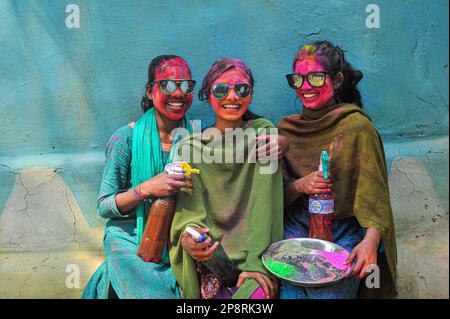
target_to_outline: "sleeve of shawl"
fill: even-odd
[[[258,163],[255,167],[255,175],[258,178],[254,182],[252,191],[257,192],[257,196],[251,196],[253,203],[249,206],[253,208],[252,212],[249,216],[250,233],[245,246],[247,251],[247,256],[238,266],[241,271],[258,272],[265,274],[271,277],[271,275],[264,267],[261,260],[261,256],[268,247],[274,242],[281,240],[283,236],[283,182],[281,162],[276,160],[276,170],[269,174],[267,170],[261,170],[262,165],[266,166],[268,165]],[[270,121],[266,120],[260,124],[267,129],[267,134],[269,134],[269,129],[274,127]]]
[[[124,127],[117,130],[110,139],[106,147],[105,154],[105,165],[102,178],[99,195],[97,202],[97,208],[99,215],[105,218],[118,217],[124,216],[118,209],[116,203],[115,198],[118,193],[128,190],[128,177],[130,169],[131,157],[131,148],[129,136],[125,133],[128,128]]]
[[[183,298],[189,299],[200,298],[200,291],[198,283],[195,261],[182,247],[181,240],[186,226],[206,228],[205,222],[206,216],[206,211],[202,209],[204,200],[203,193],[199,184],[199,179],[193,174],[192,181],[194,188],[192,193],[180,192],[177,196],[177,204],[170,234],[171,247],[169,253],[171,266],[180,288]],[[200,164],[195,164],[195,167],[201,169]],[[180,148],[181,156],[183,151],[186,148]]]
[[[359,159],[359,169],[356,181],[357,185],[354,204],[354,213],[362,227],[367,228],[374,228],[378,230],[383,237],[388,233],[389,228],[393,226],[388,185],[388,180],[386,163],[384,151],[381,139],[375,128],[369,123],[358,132],[357,143],[357,149],[360,150]]]
[[[395,229],[389,194],[387,168],[383,146],[380,136],[374,127],[370,124],[366,128],[361,130],[358,137],[358,149],[361,153],[359,160],[360,164],[354,203],[354,214],[360,224],[363,228],[374,228],[381,234],[385,252],[380,253],[378,259],[380,261],[382,288],[379,292],[369,292],[368,297],[372,294],[379,294],[380,297],[392,297],[396,295],[396,287],[395,289],[397,256],[395,234]],[[367,293],[368,289],[362,288]],[[364,295],[363,291],[360,295]]]

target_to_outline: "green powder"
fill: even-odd
[[[295,268],[295,266],[287,264],[287,263],[276,261],[272,259],[267,260],[267,265],[273,272],[282,277],[289,277],[293,274],[297,272]]]

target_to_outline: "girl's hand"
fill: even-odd
[[[362,279],[369,274],[366,270],[369,265],[377,265],[377,252],[381,237],[378,231],[372,228],[369,228],[363,240],[354,248],[349,256],[343,265],[350,265],[353,261],[355,257],[357,261],[352,270],[350,276],[354,277],[358,276],[361,280]]]
[[[192,177],[184,174],[168,174],[167,172],[163,172],[144,182],[138,185],[139,190],[145,199],[152,197],[164,197],[171,196],[179,192],[181,187],[194,188],[190,181]]]
[[[332,177],[330,173],[328,175],[328,179],[324,179],[323,172],[316,171],[309,174],[302,178],[296,180],[294,183],[296,183],[296,188],[299,193],[307,194],[309,195],[314,194],[325,193],[330,192],[332,187],[331,178]]]
[[[199,261],[203,261],[211,259],[212,255],[216,250],[220,242],[215,242],[209,249],[208,247],[211,242],[211,237],[208,237],[207,240],[201,243],[197,243],[189,234],[184,234],[181,240],[181,244],[185,251],[195,260]],[[209,232],[209,229],[193,228],[201,234],[205,234]]]
[[[246,279],[251,278],[257,281],[258,283],[263,289],[267,297],[267,299],[272,299],[276,297],[278,292],[278,284],[276,281],[272,281],[270,278],[263,274],[258,272],[243,272],[238,276],[238,281],[236,285],[238,288],[243,284]]]
[[[258,158],[263,159],[275,160],[275,159],[279,160],[282,159],[289,149],[289,145],[288,141],[286,137],[282,135],[266,135],[262,136],[255,137],[255,142],[264,141],[266,142],[260,146],[257,145],[255,152]]]

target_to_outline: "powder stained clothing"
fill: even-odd
[[[287,137],[290,147],[284,161],[284,173],[285,179],[292,181],[305,176],[314,171],[318,170],[321,151],[329,151],[330,169],[332,175],[333,191],[335,196],[334,211],[334,222],[348,220],[353,217],[363,229],[374,228],[381,234],[383,250],[380,250],[377,259],[380,270],[381,289],[366,289],[365,285],[361,285],[360,297],[392,297],[396,295],[395,283],[397,258],[394,223],[390,202],[386,161],[382,142],[368,115],[360,108],[351,104],[337,104],[318,110],[312,110],[304,108],[303,113],[284,117],[279,124],[279,133]],[[303,195],[289,206],[300,214],[306,213],[308,197]],[[295,219],[288,219],[284,230],[288,232],[290,228],[295,227]]]
[[[249,160],[250,143],[237,139],[235,143],[222,135],[215,135],[216,139],[210,140],[206,130],[202,136],[194,135],[180,145],[181,157],[200,170],[200,174],[192,176],[194,188],[192,194],[180,192],[177,197],[177,204],[171,231],[171,241],[172,247],[169,252],[171,264],[183,297],[189,299],[201,297],[199,281],[196,264],[192,257],[181,247],[181,240],[186,226],[209,228],[213,243],[219,241],[220,243],[212,258],[202,264],[210,270],[221,282],[221,288],[225,287],[231,294],[225,294],[222,288],[219,292],[220,296],[231,295],[235,299],[249,299],[260,286],[254,279],[247,279],[235,293],[232,287],[236,285],[239,274],[244,271],[259,272],[272,277],[264,267],[260,257],[270,244],[282,239],[283,196],[281,168],[277,166],[271,171],[264,171],[265,164]],[[268,120],[261,118],[248,122],[243,128],[244,132],[247,128],[258,131],[258,135],[267,134],[267,129],[274,127]],[[206,163],[205,161],[198,163],[184,157],[185,154],[204,154],[206,153],[217,155],[221,162]],[[242,162],[224,162],[224,154],[232,154],[234,158],[243,155]]]
[[[98,211],[101,217],[109,218],[105,228],[104,245],[106,253],[106,259],[92,276],[83,293],[82,298],[97,298],[101,299],[108,298],[108,292],[112,288],[119,299],[145,299],[149,298],[156,299],[171,299],[180,298],[179,290],[170,265],[167,245],[164,250],[160,264],[144,261],[137,255],[138,245],[136,226],[136,213],[134,208],[126,217],[120,213],[116,205],[115,196],[121,192],[128,191],[132,186],[131,167],[132,157],[133,129],[127,125],[118,129],[111,137],[107,145],[105,154],[106,160],[98,201]],[[161,159],[163,166],[167,161],[169,157],[169,152],[162,152]],[[150,110],[142,116],[149,116]]]

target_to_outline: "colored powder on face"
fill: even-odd
[[[273,259],[269,259],[267,262],[267,266],[275,273],[282,277],[289,277],[292,275],[297,272],[294,266],[283,262],[275,261]]]
[[[316,57],[315,56],[315,49],[313,45],[309,44],[306,45],[299,51],[296,59],[299,60],[303,60],[310,59],[315,61]]]

